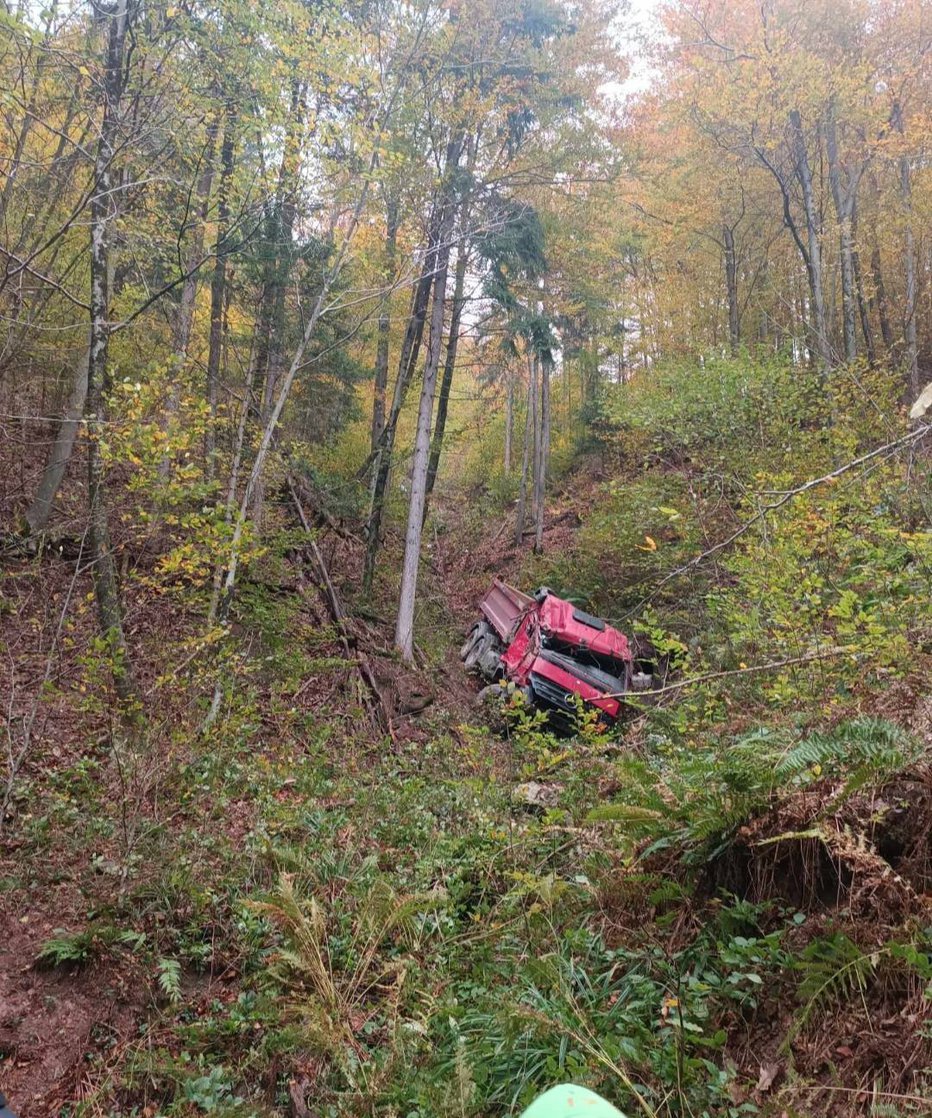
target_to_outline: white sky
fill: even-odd
[[[626,81],[609,85],[606,91],[622,100],[643,90],[650,85],[652,70],[643,52],[643,43],[647,40],[656,40],[660,34],[658,12],[664,0],[628,0],[627,10],[617,19],[616,30],[619,42],[630,59],[631,71]]]

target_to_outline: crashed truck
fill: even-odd
[[[482,617],[472,626],[459,653],[466,667],[493,685],[503,683],[521,692],[528,703],[563,719],[576,713],[579,700],[598,711],[607,723],[616,722],[623,709],[626,693],[650,689],[653,675],[639,670],[629,639],[602,619],[588,613],[542,586],[531,596],[496,578],[480,604]]]

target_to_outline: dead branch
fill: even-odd
[[[663,695],[705,682],[732,677],[772,671],[785,667],[804,664],[847,655],[854,655],[848,647],[834,647],[798,657],[789,658],[741,668],[703,674],[652,690],[635,692],[617,692],[604,696],[610,698],[623,698],[630,701],[633,697],[651,697]]]
[[[302,526],[308,536],[308,540],[329,612],[338,632],[345,657],[356,667],[365,683],[377,700],[382,713],[385,726],[394,743],[395,737],[390,706],[376,679],[368,660],[359,651],[354,658],[351,649],[351,638],[341,601],[330,576],[326,563],[313,535],[311,525],[292,480],[289,476],[287,486]]]

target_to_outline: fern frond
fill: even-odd
[[[756,846],[763,846],[772,845],[780,842],[807,839],[818,839],[824,843],[828,839],[825,833],[820,827],[816,827],[799,831],[787,832],[757,840],[754,844]]]
[[[864,718],[842,724],[828,733],[812,735],[785,754],[776,767],[776,777],[781,782],[790,782],[809,770],[823,770],[827,768],[842,768],[851,771],[847,783],[850,790],[853,782],[859,787],[872,782],[880,783],[904,767],[916,754],[916,744],[902,729],[882,719]]]
[[[658,887],[651,891],[648,897],[650,904],[657,907],[688,899],[690,893],[677,881],[671,879],[661,883]]]
[[[163,994],[172,1006],[178,1005],[182,998],[181,975],[181,967],[178,960],[169,958],[160,958],[157,965],[158,971],[158,985]]]
[[[831,936],[811,941],[795,964],[795,969],[803,975],[797,993],[804,1004],[784,1042],[784,1047],[788,1046],[796,1034],[805,1027],[815,1013],[831,1004],[857,996],[861,998],[867,1013],[866,993],[882,962],[901,967],[925,981],[932,979],[932,956],[921,949],[925,941],[911,942],[889,941],[869,951],[864,951],[841,932]]]
[[[812,941],[805,949],[795,967],[803,975],[797,992],[804,1005],[797,1019],[795,1031],[804,1028],[814,1013],[828,1004],[849,998],[857,994],[863,995],[876,968],[878,954],[865,952],[841,932],[831,936]]]

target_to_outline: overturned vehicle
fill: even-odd
[[[622,710],[626,693],[647,690],[652,684],[652,674],[638,670],[629,638],[603,620],[585,612],[541,586],[532,597],[497,579],[479,604],[483,617],[473,625],[459,653],[466,666],[491,684],[504,680],[520,691],[528,703],[559,716],[575,715],[580,700],[596,710],[609,722],[615,722]]]

